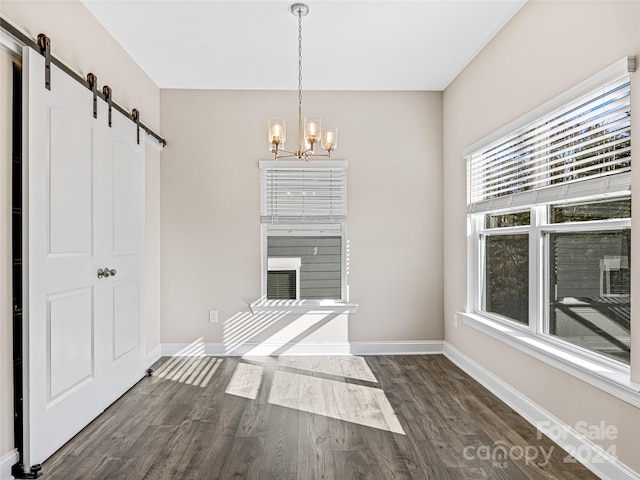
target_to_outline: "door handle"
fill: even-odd
[[[104,269],[100,268],[97,273],[97,277],[100,279],[103,278],[107,278],[111,276],[115,276],[118,272],[114,269],[109,269],[109,267],[105,267]]]

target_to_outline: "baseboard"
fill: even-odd
[[[298,356],[307,355],[311,356],[332,355],[398,355],[431,354],[443,353],[443,341],[403,341],[401,342],[341,342],[281,344],[256,344],[226,345],[218,343],[185,344],[173,343],[166,343],[161,345],[162,356],[174,356],[178,355],[191,356],[241,356],[245,355],[264,356],[274,355],[285,356]]]
[[[157,346],[146,354],[145,367],[146,368],[148,368],[152,366],[155,362],[161,358],[162,354],[162,345],[157,345]]]
[[[444,342],[440,340],[435,341],[400,341],[378,342],[351,342],[351,354],[356,355],[414,355],[437,354],[443,354]]]
[[[447,342],[444,342],[444,353],[446,357],[512,408],[533,425],[555,441],[558,445],[569,452],[579,452],[578,459],[586,467],[603,480],[640,480],[640,475],[630,469],[616,458],[605,452],[599,447],[522,394]]]
[[[266,356],[275,355],[282,356],[305,355],[340,355],[349,354],[349,345],[345,343],[300,344],[256,344],[226,345],[219,343],[204,343],[199,346],[195,346],[191,344],[166,343],[162,345],[162,356],[242,356],[246,355],[259,356]]]
[[[14,477],[11,474],[11,470],[12,466],[18,462],[19,458],[18,451],[15,449],[0,457],[0,480],[13,480]]]

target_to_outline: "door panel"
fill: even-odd
[[[131,254],[138,255],[140,246],[140,212],[138,208],[132,208],[132,199],[138,198],[140,186],[140,175],[139,164],[136,160],[138,155],[130,144],[120,141],[113,143],[113,191],[114,199],[113,226],[114,238],[113,255]]]
[[[70,394],[84,383],[94,377],[94,361],[93,288],[82,288],[77,290],[47,296],[48,307],[47,330],[47,361],[49,363],[48,380],[49,385],[48,408],[52,401],[58,401]]]
[[[139,283],[136,279],[120,283],[113,286],[114,312],[112,320],[114,335],[113,361],[117,361],[127,354],[131,353],[135,350],[140,348],[139,326],[141,322],[139,313],[140,309],[139,301],[140,295]]]
[[[92,254],[92,195],[93,191],[92,158],[92,144],[93,130],[88,120],[81,117],[78,113],[65,108],[50,108],[50,131],[48,136],[50,143],[49,183],[50,199],[50,254]]]

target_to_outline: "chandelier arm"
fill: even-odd
[[[275,157],[276,160],[294,157],[299,158],[301,158],[300,157],[297,152],[291,152],[282,150],[281,149]],[[284,152],[288,154],[286,155],[280,155],[280,152]]]
[[[280,152],[281,152],[293,155],[297,155],[298,152],[292,151],[281,149],[279,149],[277,153],[280,154]]]

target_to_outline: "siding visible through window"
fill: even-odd
[[[267,250],[268,258],[280,258],[297,257],[301,259],[300,280],[300,299],[339,299],[341,292],[341,282],[342,256],[341,237],[335,236],[269,236]],[[295,298],[295,277],[294,280],[294,296],[289,298]],[[267,290],[269,290],[269,277],[267,283]],[[272,271],[267,273],[270,277]]]

